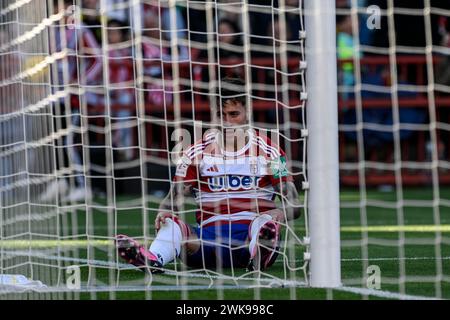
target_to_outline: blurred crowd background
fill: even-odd
[[[56,0],[48,7],[55,13],[66,11],[65,18],[52,25],[49,33],[50,55],[68,48],[68,55],[52,66],[53,90],[83,89],[70,96],[69,107],[66,99],[58,113],[70,113],[72,125],[80,126],[84,118],[89,124],[89,145],[94,146],[112,145],[117,161],[132,161],[138,159],[143,149],[155,162],[164,161],[172,144],[167,123],[174,119],[177,109],[183,119],[210,121],[211,107],[217,106],[214,96],[216,80],[228,76],[240,77],[251,83],[254,122],[268,125],[281,125],[288,114],[291,122],[302,122],[302,92],[304,85],[299,63],[303,56],[299,31],[302,30],[299,0],[248,0],[249,16],[243,13],[241,0],[216,1],[213,7],[208,1],[177,1],[175,10],[170,10],[168,0],[142,0],[140,6],[130,6],[130,0]],[[450,124],[450,2],[446,0],[430,0],[432,11],[424,10],[427,0],[394,0],[393,16],[388,15],[388,0],[336,0],[336,37],[339,87],[340,163],[355,163],[365,160],[390,164],[394,162],[396,137],[400,139],[401,161],[427,162],[432,158],[432,148],[429,127],[422,128],[416,125],[426,125],[432,120],[445,124]],[[437,127],[439,159],[449,161],[450,139],[446,125]],[[394,171],[368,171],[367,185],[395,183]],[[406,170],[404,183],[418,185],[429,179],[429,173],[418,170]],[[356,186],[359,182],[357,169],[342,171],[341,180],[344,185]],[[381,11],[378,28],[368,28],[367,21],[373,16],[366,8],[376,5]],[[292,143],[292,158],[302,160],[303,147],[297,143]],[[13,33],[4,26],[0,34],[3,43],[9,42]],[[285,128],[293,139],[300,136],[299,128]],[[442,169],[442,183],[450,183],[450,174]],[[28,56],[25,60],[30,67],[38,58]],[[8,75],[7,66],[1,66],[3,78]],[[357,128],[363,122],[362,142]],[[90,161],[95,161],[103,157],[93,154]],[[111,129],[110,138],[104,129],[108,124]],[[143,122],[146,130],[137,130]],[[398,132],[393,125],[398,122],[400,126]],[[362,144],[364,155],[357,151]]]

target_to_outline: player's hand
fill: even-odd
[[[264,212],[264,214],[268,214],[268,215],[272,216],[272,219],[277,222],[281,222],[281,223],[285,222],[285,215],[283,211],[279,209],[274,209]]]
[[[158,232],[161,227],[161,225],[165,224],[165,220],[166,218],[170,218],[173,216],[172,213],[168,212],[159,212],[156,217],[155,222],[155,228]]]

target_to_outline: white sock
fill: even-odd
[[[271,215],[266,214],[262,214],[253,220],[252,223],[250,233],[250,239],[252,239],[259,234],[261,227],[269,221],[273,220]]]
[[[160,263],[164,265],[173,261],[180,253],[182,237],[182,233],[179,225],[169,218],[165,219],[166,224],[161,224],[161,227],[157,234],[155,239],[148,250],[158,257]]]
[[[251,225],[249,250],[251,258],[253,258],[256,253],[256,247],[259,233],[262,226],[269,221],[273,220],[271,215],[266,214],[262,214],[253,220]]]

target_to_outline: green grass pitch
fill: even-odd
[[[437,295],[436,281],[440,281],[442,298],[450,298],[450,221],[450,207],[434,202],[432,189],[403,189],[404,206],[398,201],[396,192],[383,192],[375,190],[367,190],[367,199],[361,199],[358,191],[353,189],[341,189],[341,269],[343,284],[347,286],[365,288],[364,276],[367,265],[377,265],[381,272],[381,290],[399,294],[403,284],[407,295],[433,297]],[[81,262],[87,258],[97,261],[116,261],[113,247],[108,245],[108,224],[117,226],[117,232],[139,237],[143,235],[142,226],[145,218],[150,227],[146,236],[154,236],[153,224],[157,203],[149,203],[144,217],[143,210],[130,208],[123,202],[119,201],[115,207],[103,199],[98,199],[97,203],[102,203],[99,208],[92,208],[87,211],[81,207],[60,217],[61,227],[60,234],[79,234],[79,239],[69,238],[84,243],[88,240],[95,244],[87,250],[78,248],[74,250],[70,245],[77,246],[76,242],[66,241],[67,248],[62,247],[63,256],[69,260],[60,263],[60,267],[65,267],[76,264],[69,259],[80,260],[82,286],[89,284],[100,286],[116,282],[121,285],[145,285],[144,273],[131,269],[119,271],[100,265],[89,265]],[[294,296],[297,299],[362,299],[361,294],[336,290],[329,290],[300,287],[296,288],[228,289],[224,290],[204,289],[181,291],[175,289],[163,290],[118,291],[112,294],[105,292],[69,294],[71,298],[92,299],[232,299],[288,299]],[[182,284],[208,286],[211,280],[203,278],[185,278],[172,275],[158,275],[153,280],[151,288],[161,288],[166,285],[172,286]],[[286,273],[283,260],[279,257],[275,264],[267,273],[274,276],[283,278]],[[366,204],[367,228],[362,228],[362,217],[359,205],[364,200]],[[295,230],[300,236],[304,235],[304,218],[295,221]],[[296,266],[301,265],[303,248],[295,247]],[[439,199],[450,199],[450,188],[440,188]],[[37,263],[57,265],[54,261],[50,261],[43,257],[33,257],[32,261]],[[408,280],[399,284],[399,276],[402,267]],[[440,225],[436,224],[437,213],[432,204],[439,205]],[[35,245],[50,246],[44,241],[34,237]],[[397,246],[402,233],[405,239],[405,246]],[[299,281],[303,281],[303,271],[297,271],[296,276]],[[399,212],[403,212],[402,217],[405,226],[399,226]],[[235,277],[245,274],[244,270],[234,270]],[[187,220],[193,224],[194,214],[186,214]],[[171,264],[167,267],[181,269],[181,264]],[[362,260],[365,249],[370,260]],[[65,277],[64,268],[59,268],[61,277]],[[383,298],[378,296],[369,296],[369,300]],[[33,273],[39,276],[38,264]],[[232,275],[231,271],[224,270],[225,274]],[[233,283],[225,281],[221,284],[228,285]],[[440,240],[439,246],[435,245],[436,239]],[[401,254],[405,259],[399,260]],[[438,266],[443,266],[440,272]]]

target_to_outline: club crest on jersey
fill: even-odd
[[[248,190],[257,187],[258,182],[261,177],[251,176],[246,176],[229,175],[225,176],[220,176],[212,177],[208,178],[208,186],[211,191],[237,190],[242,189]]]
[[[252,175],[256,175],[258,172],[258,163],[253,161],[250,164],[250,171]]]

